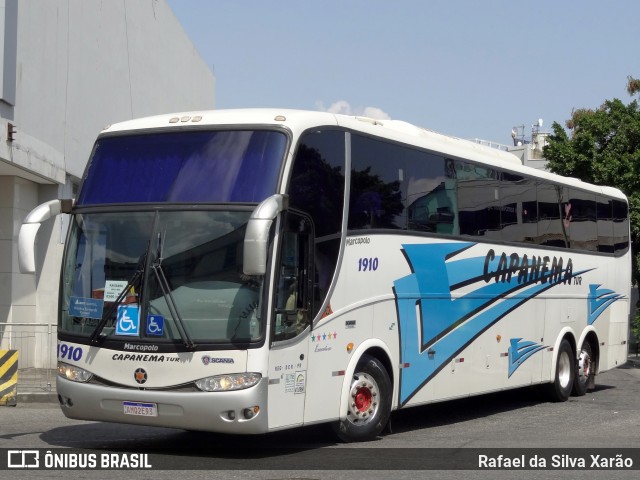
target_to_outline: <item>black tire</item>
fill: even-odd
[[[582,396],[586,394],[587,390],[592,389],[594,385],[595,367],[595,360],[592,347],[589,341],[586,339],[582,346],[578,357],[574,383],[572,392],[574,396]]]
[[[570,397],[574,384],[576,362],[573,350],[567,339],[563,339],[559,347],[558,352],[555,372],[553,381],[548,387],[548,394],[550,399],[555,402],[564,402]]]
[[[382,432],[388,422],[391,409],[392,385],[387,371],[379,360],[368,355],[363,355],[356,368],[351,382],[347,418],[343,421],[334,422],[333,428],[339,438],[343,441],[348,442],[373,440]]]

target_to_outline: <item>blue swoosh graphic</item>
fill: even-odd
[[[483,281],[482,269],[485,264],[485,256],[459,260],[450,260],[463,251],[473,247],[476,243],[443,243],[439,244],[406,244],[402,246],[406,257],[413,273],[393,282],[399,323],[402,370],[400,374],[400,405],[404,404],[458,353],[483,332],[514,309],[546,290],[590,270],[574,272],[569,269],[569,264],[555,273],[549,271],[532,279],[521,279],[515,274],[501,282],[492,280],[472,292],[454,299],[451,294],[451,285]]]
[[[624,295],[618,294],[612,290],[599,288],[601,284],[589,284],[588,307],[588,324],[592,325],[597,319],[606,309],[610,305],[614,302],[624,297]]]
[[[531,341],[521,341],[521,338],[515,338],[510,341],[511,345],[509,349],[509,364],[508,377],[510,377],[518,368],[525,361],[534,354],[547,347]]]

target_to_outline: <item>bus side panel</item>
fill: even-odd
[[[416,393],[408,405],[456,398],[530,385],[541,381],[544,358],[550,356],[543,344],[543,335],[546,301],[540,298],[534,298],[514,310],[489,328],[447,362],[419,393]],[[439,348],[434,348],[433,361],[439,360]]]
[[[345,377],[345,370],[351,358],[350,352],[346,348],[348,343],[352,343],[357,346],[371,337],[371,323],[360,320],[361,316],[373,317],[373,309],[369,307],[361,310],[348,310],[343,313],[337,312],[324,319],[320,320],[309,335],[309,370],[304,418],[305,424],[339,419],[341,393]]]
[[[270,351],[269,362],[268,413],[270,430],[302,425],[305,405],[305,397],[307,393],[308,343],[305,338],[300,338],[285,346],[274,346]]]
[[[566,334],[577,344],[587,328],[595,329],[601,349],[601,369],[611,368],[622,361],[626,351],[626,318],[625,281],[612,273],[625,259],[527,247],[504,246],[418,237],[373,235],[348,238],[341,273],[330,304],[334,314],[319,322],[315,330],[322,334],[325,325],[336,321],[335,331],[343,341],[336,343],[339,350],[352,341],[356,349],[365,338],[379,339],[398,356],[391,359],[395,385],[394,400],[402,407],[548,382],[553,379],[558,344]],[[314,378],[324,378],[345,368],[347,358],[342,353],[327,355],[327,351],[316,351],[312,342],[311,355],[326,354],[324,361],[311,360]],[[321,399],[334,398],[333,385],[329,394],[318,385],[316,394],[308,396],[304,421],[321,420],[325,415],[332,417],[334,406],[323,404]]]
[[[534,298],[522,305],[490,328],[473,343],[473,355],[471,364],[473,377],[479,379],[475,382],[476,388],[470,393],[482,393],[507,388],[514,388],[540,382],[544,352],[543,335],[543,321],[545,310],[545,303],[543,299]]]
[[[625,326],[612,327],[611,318],[625,319],[625,281],[610,274],[623,259],[582,254],[565,250],[552,251],[528,247],[523,248],[466,242],[417,242],[414,237],[402,244],[413,273],[394,281],[400,318],[403,367],[400,385],[400,402],[402,406],[454,398],[551,381],[554,376],[557,348],[565,335],[576,345],[588,326],[596,331],[599,343],[604,343],[608,351],[602,353],[601,363],[606,367],[624,356],[623,347],[612,347],[617,351],[609,355],[607,341],[624,346]],[[614,307],[622,311],[621,316],[612,312]]]
[[[606,356],[602,355],[600,366],[600,371],[607,370],[622,365],[627,362],[628,350],[628,340],[629,332],[628,328],[629,300],[625,299],[612,304],[610,308],[610,321],[607,342],[607,351]]]
[[[409,269],[403,256],[397,237],[389,235],[372,235],[348,239],[338,278],[327,310],[330,314],[316,323],[309,337],[309,378],[305,410],[305,424],[339,418],[340,400],[343,383],[351,381],[345,377],[345,371],[352,363],[355,355],[364,353],[360,347],[364,343],[384,345],[392,358],[388,359],[391,366],[390,378],[397,389],[399,355],[398,324],[395,300],[393,294],[393,279],[408,274]],[[352,350],[346,348],[351,344]],[[396,397],[394,392],[394,406]]]
[[[544,301],[546,305],[546,311],[543,317],[545,354],[543,358],[542,377],[540,382],[545,383],[553,381],[555,372],[556,350],[564,336],[568,336],[573,338],[576,343],[579,339],[579,334],[586,324],[586,308],[578,309],[578,303],[584,303],[586,306],[586,294],[579,302],[565,295],[548,296]]]

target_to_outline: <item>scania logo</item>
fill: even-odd
[[[143,384],[147,381],[148,375],[147,377],[147,372],[143,369],[142,368],[138,368],[134,373],[134,377],[135,381],[139,384]]]
[[[220,364],[233,364],[235,363],[233,358],[224,358],[210,357],[209,355],[205,355],[202,357],[202,361],[205,366],[211,364],[209,363]]]

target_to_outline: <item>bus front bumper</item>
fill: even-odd
[[[267,404],[267,389],[268,379],[262,378],[258,384],[248,389],[224,392],[176,392],[157,390],[141,390],[109,387],[95,384],[74,382],[57,376],[57,391],[62,411],[66,417],[74,419],[111,422],[238,434],[258,434],[268,431]],[[124,408],[133,404],[141,404],[140,408]],[[131,411],[144,412],[148,415],[132,414]],[[155,417],[148,414],[155,413]]]

